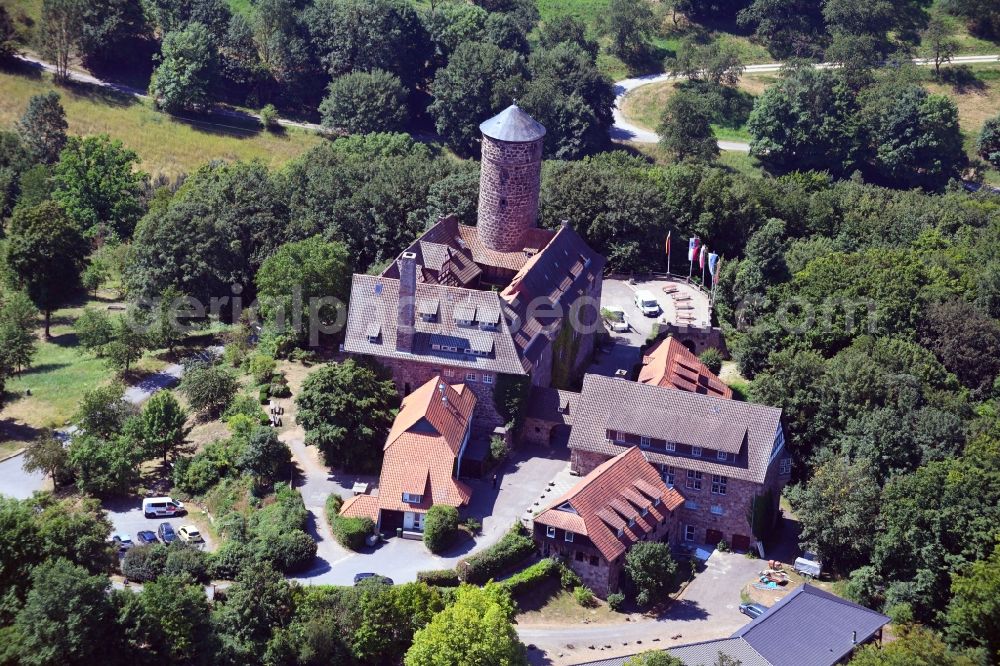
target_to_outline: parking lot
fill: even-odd
[[[641,344],[651,332],[654,324],[658,322],[699,326],[709,326],[711,321],[708,295],[693,285],[687,284],[684,280],[675,278],[671,280],[661,279],[638,280],[633,284],[626,280],[618,279],[605,279],[603,283],[602,307],[617,306],[624,311],[631,328],[630,342]],[[660,314],[656,317],[645,316],[634,303],[635,292],[640,290],[649,291],[660,306]]]
[[[112,525],[112,533],[126,533],[135,542],[139,531],[147,530],[156,532],[161,522],[169,522],[175,531],[183,525],[192,524],[196,525],[206,541],[198,546],[210,551],[216,549],[211,535],[207,530],[207,520],[196,506],[190,505],[186,506],[188,513],[174,518],[146,518],[143,514],[140,497],[109,500],[105,501],[102,505],[108,513],[108,518]]]

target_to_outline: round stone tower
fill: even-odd
[[[489,249],[506,252],[523,250],[527,230],[535,226],[537,219],[543,139],[546,129],[514,103],[499,114],[479,125],[482,135],[482,156],[477,231],[480,241]]]

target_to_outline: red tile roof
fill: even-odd
[[[692,353],[679,341],[671,336],[661,341],[648,351],[643,360],[643,366],[639,374],[638,382],[731,399],[733,390],[714,374]]]
[[[341,515],[377,517],[380,510],[417,511],[426,512],[434,503],[458,507],[468,503],[472,495],[471,487],[453,477],[456,461],[468,430],[476,402],[474,393],[461,384],[449,385],[438,377],[434,377],[405,398],[386,440],[377,496],[357,496],[346,501],[340,511]],[[403,493],[423,496],[420,503],[402,502]]]
[[[647,462],[638,448],[633,447],[599,466],[537,516],[534,520],[540,524],[572,531],[588,537],[608,561],[613,561],[647,533],[652,532],[659,521],[683,503],[684,498],[678,491],[667,487],[654,467]]]

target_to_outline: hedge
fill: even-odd
[[[444,570],[435,570],[421,571],[417,573],[417,581],[425,583],[432,586],[441,587],[458,587],[461,582],[456,571],[451,569]]]
[[[342,499],[339,495],[333,494],[328,497],[326,504],[327,517],[334,535],[338,542],[346,548],[357,551],[364,547],[367,536],[375,532],[375,524],[370,518],[355,518],[339,516],[339,511],[343,503]]]
[[[516,523],[495,545],[460,561],[457,566],[457,571],[460,579],[464,582],[481,585],[512,569],[530,556],[535,551],[535,545],[527,531],[520,523]]]
[[[498,584],[509,592],[512,596],[543,583],[546,579],[556,577],[560,571],[560,563],[550,558],[545,558],[521,571]]]
[[[456,508],[446,505],[433,505],[428,511],[425,517],[424,526],[423,542],[430,552],[439,553],[451,543],[454,533],[458,529],[459,515]]]

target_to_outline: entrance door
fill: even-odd
[[[422,531],[423,527],[423,513],[413,512],[406,511],[408,512],[404,512],[403,529],[409,531]]]
[[[723,534],[721,531],[713,529],[706,529],[706,545],[715,546],[723,540]]]
[[[749,536],[734,534],[732,538],[732,549],[740,551],[749,551],[751,540]]]

